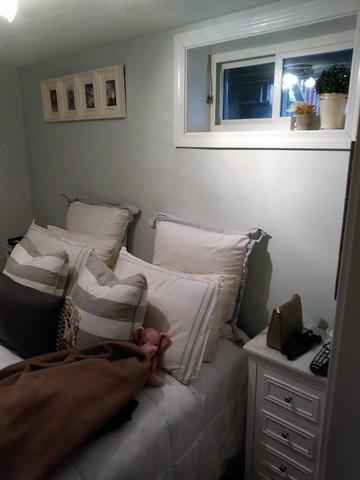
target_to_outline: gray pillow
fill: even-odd
[[[21,357],[29,357],[43,354],[55,351],[60,321],[60,316],[64,302],[64,298],[52,294],[44,293],[20,284],[11,279],[4,274],[0,274],[0,341],[11,349],[16,351]]]

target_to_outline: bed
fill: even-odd
[[[163,373],[164,385],[158,388],[146,386],[136,397],[139,403],[130,422],[94,435],[52,471],[47,480],[139,480],[145,478],[153,480],[190,480],[195,479],[220,480],[228,462],[244,450],[247,391],[247,355],[237,342],[246,341],[246,335],[240,336],[236,324],[244,290],[248,259],[254,244],[266,235],[261,229],[253,229],[245,233],[234,231],[228,232],[196,224],[163,214],[157,214],[151,222],[156,231],[152,264],[130,254],[122,245],[131,216],[127,209],[98,205],[76,200],[69,205],[66,229],[56,234],[32,223],[24,239],[34,247],[33,255],[29,254],[31,245],[18,245],[27,252],[21,257],[13,251],[13,261],[7,263],[6,272],[16,283],[39,289],[50,288],[48,283],[26,278],[30,269],[23,268],[23,261],[40,262],[43,271],[48,264],[47,272],[53,272],[51,265],[57,265],[56,290],[63,275],[61,295],[70,296],[80,319],[76,329],[71,322],[66,326],[77,343],[60,347],[87,346],[80,341],[89,339],[97,342],[134,339],[132,326],[137,323],[170,335],[171,344],[162,357],[164,367],[169,373]],[[0,369],[21,359],[0,344]],[[105,232],[109,226],[115,231]],[[26,337],[20,327],[21,338]],[[27,302],[28,293],[22,296]],[[24,316],[20,316],[21,328]],[[11,273],[10,267],[18,269]],[[52,302],[58,301],[56,294]]]
[[[247,386],[247,358],[244,350],[228,340],[220,339],[215,362],[203,364],[199,376],[191,386],[185,386],[169,375],[165,375],[165,384],[159,388],[145,387],[138,397],[139,404],[133,415],[132,421],[119,428],[94,437],[68,458],[49,476],[49,480],[117,480],[121,477],[127,480],[136,480],[144,478],[159,480],[204,478],[208,480],[220,478],[226,461],[243,449],[245,426],[245,417]],[[17,356],[0,345],[0,369],[19,360]]]

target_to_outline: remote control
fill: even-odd
[[[324,344],[312,361],[310,365],[310,369],[314,374],[323,376],[327,376],[329,362],[331,351],[331,342],[326,342],[328,343]]]

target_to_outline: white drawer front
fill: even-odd
[[[320,405],[320,399],[318,396],[311,394],[303,389],[295,386],[292,383],[280,380],[269,373],[264,375],[264,398],[269,401],[299,416],[307,419],[318,424],[319,419]]]
[[[266,411],[263,411],[262,433],[272,438],[291,449],[311,459],[314,459],[315,447],[315,436],[311,433],[292,424]]]
[[[262,450],[259,473],[260,479],[261,475],[266,478],[280,480],[280,479],[293,480],[313,480],[313,472],[300,464],[292,461],[286,457],[279,454],[272,449],[264,445]]]

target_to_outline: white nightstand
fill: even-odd
[[[249,353],[249,380],[245,476],[245,480],[316,480],[325,400],[326,378],[316,376],[309,369],[310,363],[321,346],[317,346],[294,361],[289,361],[279,352],[266,346],[266,330],[245,345],[244,349]],[[321,334],[325,343],[329,339],[323,330],[317,330],[316,334]]]

